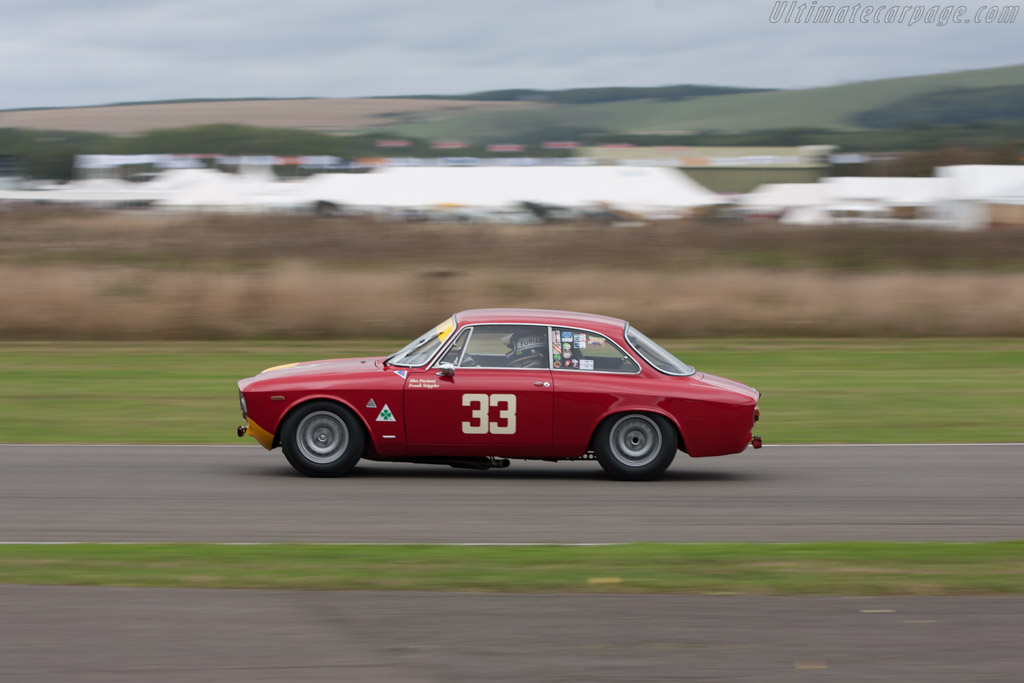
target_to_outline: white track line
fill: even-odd
[[[447,542],[412,541],[404,542],[331,542],[301,541],[237,542],[176,541],[0,541],[0,546],[97,546],[178,545],[203,546],[331,546],[406,546],[413,545],[459,547],[533,547],[544,546],[567,547],[604,547],[630,545],[638,542],[598,542],[582,543],[558,542]],[[1011,542],[1015,539],[968,541],[886,541],[864,540],[840,541],[774,541],[770,542],[742,541],[639,542],[645,545],[801,545],[820,543],[880,543],[896,545],[921,544],[968,545]]]

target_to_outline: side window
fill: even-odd
[[[461,367],[514,368],[547,368],[548,359],[547,350],[547,328],[533,325],[481,325],[473,328],[461,361]]]
[[[458,365],[465,345],[469,338],[471,333],[471,328],[464,329],[438,362],[438,364],[443,363],[450,363],[454,365]]]
[[[553,328],[552,335],[553,369],[612,372],[631,374],[639,373],[639,366],[616,344],[603,336],[581,330],[569,328]]]

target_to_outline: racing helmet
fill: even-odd
[[[547,366],[546,348],[547,344],[544,332],[531,330],[526,332],[516,332],[510,335],[507,344],[511,350],[506,355],[508,367],[533,368],[542,368]]]

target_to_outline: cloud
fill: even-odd
[[[551,88],[689,83],[776,87],[808,87],[875,78],[1024,63],[1024,15],[1013,25],[830,25],[770,23],[774,0],[732,0],[729,4],[692,0],[562,0],[556,3],[528,0],[499,3],[462,0],[375,0],[292,0],[274,4],[244,0],[107,1],[85,3],[67,0],[44,3],[7,0],[0,33],[0,108],[78,105],[137,100],[200,97],[356,96],[459,92],[516,87]]]

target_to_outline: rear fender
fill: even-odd
[[[664,411],[648,406],[639,406],[634,408],[630,408],[618,409],[614,412],[607,414],[600,419],[592,431],[590,441],[588,445],[588,450],[594,450],[594,438],[596,433],[605,422],[616,417],[627,414],[636,413],[661,416],[667,420],[674,427],[678,441],[677,449],[688,453],[686,446],[685,437],[684,433],[675,417]]]

